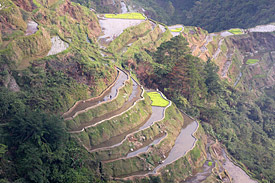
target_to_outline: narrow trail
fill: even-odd
[[[138,100],[143,99],[142,94],[143,92],[141,86],[139,85],[132,79],[133,83],[133,90],[130,96],[129,97],[128,101],[125,102],[122,107],[114,111],[108,113],[99,117],[97,117],[90,121],[82,124],[74,130],[73,131],[69,131],[69,133],[73,134],[76,133],[80,133],[84,131],[86,129],[93,127],[113,118],[114,118],[123,114],[129,110],[135,105]]]
[[[165,117],[165,110],[171,105],[171,101],[168,102],[170,102],[168,106],[164,107],[160,107],[152,106],[152,113],[150,117],[143,123],[135,128],[132,129],[122,134],[112,138],[111,139],[100,144],[96,146],[92,147],[92,149],[90,149],[90,152],[98,151],[102,150],[111,149],[120,145],[127,140],[129,136],[134,135],[134,134],[151,127],[154,124],[164,119]]]
[[[108,102],[115,99],[118,95],[118,92],[119,88],[125,85],[125,83],[129,78],[128,74],[117,68],[118,74],[116,80],[102,93],[99,97],[95,97],[87,100],[83,100],[78,102],[67,112],[63,114],[63,116],[65,120],[69,120],[86,111],[98,106],[98,105],[103,103],[104,102]]]

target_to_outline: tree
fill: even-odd
[[[209,96],[210,96],[214,94],[218,94],[220,92],[221,88],[220,79],[217,73],[218,69],[218,65],[217,67],[209,58],[206,63],[205,68],[204,68],[206,76],[205,83],[206,84]]]

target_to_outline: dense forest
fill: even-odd
[[[198,1],[192,0],[183,1],[179,0],[172,0],[168,1],[164,0],[156,1],[158,0],[145,0],[139,1],[133,0],[138,4],[144,7],[148,11],[148,15],[154,19],[161,21],[170,25],[177,24],[190,25],[200,27],[205,29],[211,32],[216,32],[232,28],[248,28],[253,27],[257,25],[270,23],[275,21],[275,2],[273,1],[265,0],[261,1],[251,0],[248,1],[244,0],[239,1],[235,0],[218,1],[206,0],[202,0]]]
[[[275,166],[274,161],[275,129],[274,122],[275,116],[274,112],[275,108],[275,88],[273,87],[264,89],[258,96],[253,93],[239,91],[229,86],[227,82],[220,80],[217,71],[217,66],[209,59],[206,63],[191,55],[185,39],[181,36],[177,36],[164,43],[158,48],[156,52],[150,54],[155,62],[144,61],[142,54],[135,55],[138,65],[136,69],[140,80],[149,87],[158,88],[177,104],[180,109],[201,120],[206,131],[225,145],[230,153],[238,160],[242,162],[254,175],[258,179],[263,181],[267,180],[270,181],[275,180],[274,173]]]
[[[248,0],[250,1],[243,0],[239,1],[235,0],[228,0],[224,1],[220,0],[216,1],[210,0],[201,0],[197,1],[193,0],[154,0],[132,0],[133,4],[137,4],[146,10],[145,14],[149,17],[153,19],[169,25],[178,24],[188,25],[200,27],[209,31],[210,32],[216,32],[233,28],[248,28],[267,23],[275,22],[275,2],[267,0],[258,1],[256,0]],[[102,4],[101,1],[95,0],[73,0],[86,6],[95,8],[98,12],[103,13],[109,12],[115,9]]]

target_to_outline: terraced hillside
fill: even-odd
[[[34,1],[27,6],[22,2],[4,0],[1,4],[1,20],[9,20],[2,25],[1,38],[1,58],[2,70],[6,74],[1,76],[1,83],[10,90],[19,94],[23,92],[33,99],[25,101],[24,105],[58,114],[62,112],[66,130],[70,137],[88,152],[89,160],[93,162],[93,166],[87,167],[107,180],[112,179],[133,179],[148,178],[152,175],[158,175],[166,167],[187,157],[193,157],[188,161],[193,164],[186,173],[185,177],[205,159],[203,130],[198,123],[180,112],[175,105],[170,101],[158,90],[154,98],[150,99],[145,89],[139,83],[136,76],[119,67],[125,60],[133,57],[137,53],[146,49],[155,50],[163,42],[169,40],[172,36],[168,28],[153,21],[143,18],[139,20],[109,18],[99,14],[98,17],[87,9],[75,3],[59,1],[50,2]],[[15,11],[20,19],[13,17],[6,19],[6,11]],[[151,105],[152,101],[161,99],[166,102],[161,105]],[[26,85],[26,77],[31,77],[28,85]],[[195,136],[192,135],[198,131],[202,132]],[[46,81],[38,80],[41,76]],[[100,36],[99,28],[103,28]],[[41,102],[31,104],[37,100]],[[0,125],[4,128],[7,124]],[[192,153],[196,151],[196,157]],[[63,80],[58,80],[61,76]],[[180,149],[180,153],[175,153]]]
[[[188,53],[188,57],[198,63],[199,59],[191,56],[189,52],[205,61],[210,58],[220,67],[219,74],[234,86],[243,89],[250,87],[260,88],[274,81],[273,47],[269,43],[274,40],[274,35],[268,32],[274,31],[274,25],[246,30],[234,30],[208,34],[204,29],[180,25],[168,26],[150,19],[139,13],[111,15],[96,14],[91,10],[68,0],[25,1],[13,0],[0,0],[1,39],[0,46],[0,68],[1,98],[3,105],[0,123],[0,137],[1,153],[0,159],[4,156],[0,171],[0,182],[5,179],[11,182],[22,180],[29,182],[43,180],[42,182],[110,182],[114,181],[121,182],[183,182],[201,167],[212,160],[207,151],[207,139],[201,123],[181,111],[172,100],[164,96],[166,92],[171,96],[167,88],[158,89],[156,84],[151,81],[155,79],[153,69],[158,68],[157,74],[164,74],[172,68],[181,73],[177,64],[173,65],[169,63],[171,57],[181,61],[180,52]],[[229,178],[221,164],[211,166],[213,180]],[[241,42],[251,40],[263,33],[265,38],[249,48]],[[168,44],[172,51],[163,51],[171,39],[181,41],[183,48]],[[167,59],[161,60],[169,66],[165,68],[160,62],[154,62],[153,57],[159,53]],[[260,78],[266,82],[263,86],[249,83]],[[183,105],[191,105],[185,98],[178,96]],[[250,70],[254,70],[259,71],[258,76],[249,75]],[[186,44],[182,36],[188,41],[190,49],[185,48]],[[250,65],[249,59],[260,60]],[[271,69],[262,77],[264,68]],[[23,168],[26,164],[34,169]],[[264,48],[258,46],[264,41]],[[152,64],[154,68],[145,66]],[[150,73],[152,78],[146,78]],[[53,130],[47,127],[58,128]],[[170,82],[176,82],[175,78]],[[15,167],[10,169],[4,167]],[[33,152],[36,156],[31,156]]]

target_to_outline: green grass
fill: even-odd
[[[208,164],[208,166],[212,166],[213,162],[209,161]]]
[[[177,28],[173,29],[170,29],[171,32],[181,32],[182,30],[182,28]]]
[[[169,103],[169,101],[168,101],[163,98],[162,97],[158,92],[149,92],[148,94],[151,100],[152,100],[152,104],[150,105],[155,106],[157,106],[164,107],[168,105]]]
[[[248,59],[246,62],[246,64],[254,64],[260,61],[257,59]]]
[[[37,8],[41,8],[42,7],[40,3],[35,0],[33,0],[33,2]]]
[[[105,18],[109,18],[120,19],[133,19],[144,20],[147,18],[140,13],[126,13],[124,14],[105,14]]]
[[[242,29],[231,29],[227,31],[229,31],[229,32],[236,35],[241,34],[242,34],[244,33],[240,30]]]

